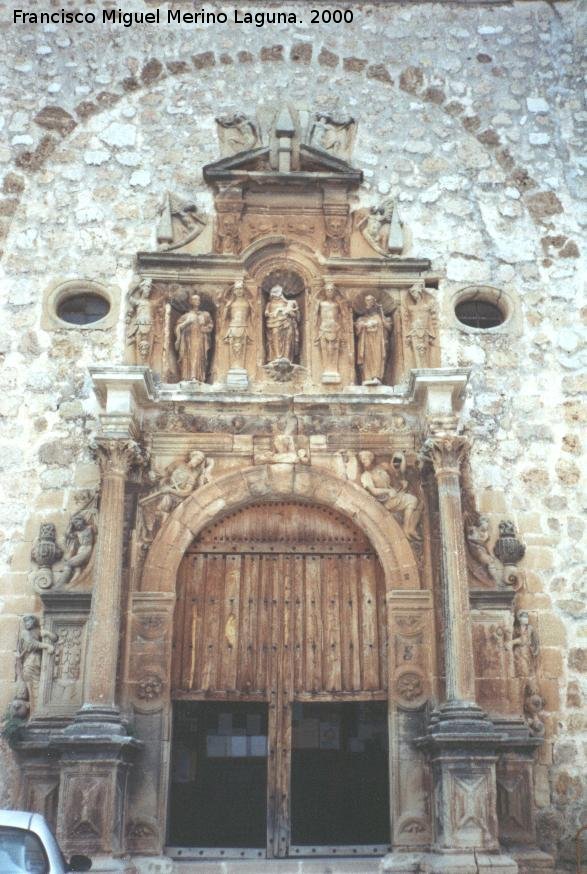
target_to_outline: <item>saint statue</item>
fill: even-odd
[[[357,336],[357,364],[363,385],[379,385],[383,381],[388,351],[390,333],[392,329],[392,320],[384,314],[382,307],[372,295],[366,295],[365,300],[365,314],[357,318],[355,324],[355,332]]]
[[[407,319],[407,330],[406,334],[412,348],[414,359],[414,367],[421,368],[429,366],[429,350],[436,337],[436,308],[429,295],[425,293],[425,286],[423,280],[418,280],[410,289],[406,307]]]
[[[390,512],[402,513],[402,528],[407,538],[413,541],[420,541],[421,537],[417,529],[421,517],[422,509],[420,502],[417,497],[407,491],[408,485],[407,481],[404,477],[406,467],[405,458],[401,452],[394,453],[391,464],[382,462],[376,464],[374,454],[370,451],[360,451],[359,460],[363,469],[360,479],[361,485],[380,502]]]
[[[269,298],[265,310],[267,353],[268,361],[271,362],[278,359],[285,359],[293,363],[297,358],[299,351],[299,328],[300,314],[297,302],[293,299],[285,298],[282,287],[277,285],[270,289]]]
[[[223,321],[228,327],[223,339],[228,346],[229,354],[229,366],[231,370],[245,370],[245,364],[247,347],[252,341],[249,331],[251,316],[251,305],[245,293],[244,283],[239,279],[234,285],[225,302],[223,310]]]
[[[38,697],[39,684],[41,675],[41,668],[43,653],[53,654],[54,650],[53,644],[57,641],[57,635],[41,629],[39,620],[35,615],[29,614],[23,617],[22,623],[23,627],[19,635],[17,647],[16,666],[17,679],[20,685],[25,686],[31,711],[34,710]]]
[[[529,622],[529,616],[527,612],[522,610],[517,612],[516,619],[516,626],[517,634],[512,641],[512,646],[516,676],[525,678],[532,677],[535,673],[535,666],[539,650],[539,644],[538,637],[534,628]]]
[[[192,308],[178,319],[175,331],[175,348],[178,354],[180,368],[181,380],[194,380],[200,382],[206,382],[209,355],[211,344],[210,336],[214,327],[212,316],[206,311],[199,308],[201,300],[199,294],[192,294],[191,299]]]
[[[142,278],[130,294],[131,310],[130,319],[127,334],[127,344],[135,346],[135,359],[137,363],[149,363],[152,344],[153,318],[152,313],[152,304],[150,297],[152,290],[152,278]]]
[[[322,382],[340,382],[339,369],[339,357],[341,346],[343,342],[342,332],[343,328],[343,311],[341,302],[336,299],[336,289],[333,283],[326,283],[324,289],[324,298],[318,301],[316,317],[316,338],[315,343],[319,346],[323,371]]]

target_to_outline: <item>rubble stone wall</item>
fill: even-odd
[[[77,492],[97,482],[98,471],[88,448],[98,406],[89,389],[87,365],[124,361],[124,304],[115,327],[107,330],[44,330],[41,305],[48,288],[65,279],[91,279],[127,293],[136,252],[154,247],[158,208],[168,188],[209,210],[212,197],[202,178],[202,166],[219,157],[214,117],[239,110],[261,117],[283,101],[311,110],[342,107],[359,120],[352,163],[365,171],[361,205],[372,205],[388,194],[395,196],[410,239],[405,255],[430,258],[438,276],[442,363],[473,368],[464,420],[474,440],[471,471],[480,508],[489,515],[495,537],[498,519],[512,518],[527,546],[524,585],[516,605],[528,610],[540,641],[539,681],[547,712],[547,732],[535,783],[540,844],[569,864],[574,854],[573,834],[585,822],[587,614],[580,573],[584,560],[584,480],[582,476],[586,348],[580,297],[581,126],[587,118],[580,97],[581,22],[578,3],[519,2],[511,5],[411,4],[355,4],[353,25],[310,25],[306,2],[290,3],[304,20],[299,25],[136,25],[13,25],[8,3],[0,6],[6,57],[0,77],[2,284],[0,331],[0,475],[4,499],[0,507],[0,708],[7,706],[14,689],[14,654],[20,617],[41,607],[29,581],[31,547],[41,520],[54,521],[62,535]],[[513,314],[502,330],[483,335],[458,327],[451,304],[457,291],[475,283],[505,292]],[[2,748],[7,777],[0,781],[0,807],[15,804],[18,778],[9,749]],[[155,7],[133,0],[125,9],[147,12]]]

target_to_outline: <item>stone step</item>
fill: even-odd
[[[176,861],[162,858],[133,858],[132,862],[138,874],[379,874],[381,862],[381,858],[352,858],[294,859],[272,860],[263,859],[231,860]]]

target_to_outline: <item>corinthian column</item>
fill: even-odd
[[[473,719],[485,723],[485,716],[475,703],[475,681],[464,524],[461,501],[460,470],[468,450],[468,441],[464,436],[451,433],[443,433],[427,438],[423,448],[424,456],[432,463],[437,483],[440,523],[441,545],[441,569],[445,672],[446,676],[446,701],[439,711],[440,719]]]
[[[118,659],[121,601],[125,480],[130,468],[143,460],[139,444],[130,438],[98,437],[95,444],[101,472],[101,487],[100,510],[96,548],[93,596],[88,632],[89,644],[86,666],[84,705],[78,716],[109,721],[117,721],[119,716],[116,704],[116,686]]]

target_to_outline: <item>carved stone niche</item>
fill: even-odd
[[[92,597],[90,592],[78,592],[74,591],[46,591],[41,595],[44,607],[44,627],[56,637],[52,652],[46,654],[43,660],[39,692],[39,700],[36,715],[41,718],[73,716],[83,702],[82,694],[87,640],[87,627]]]

